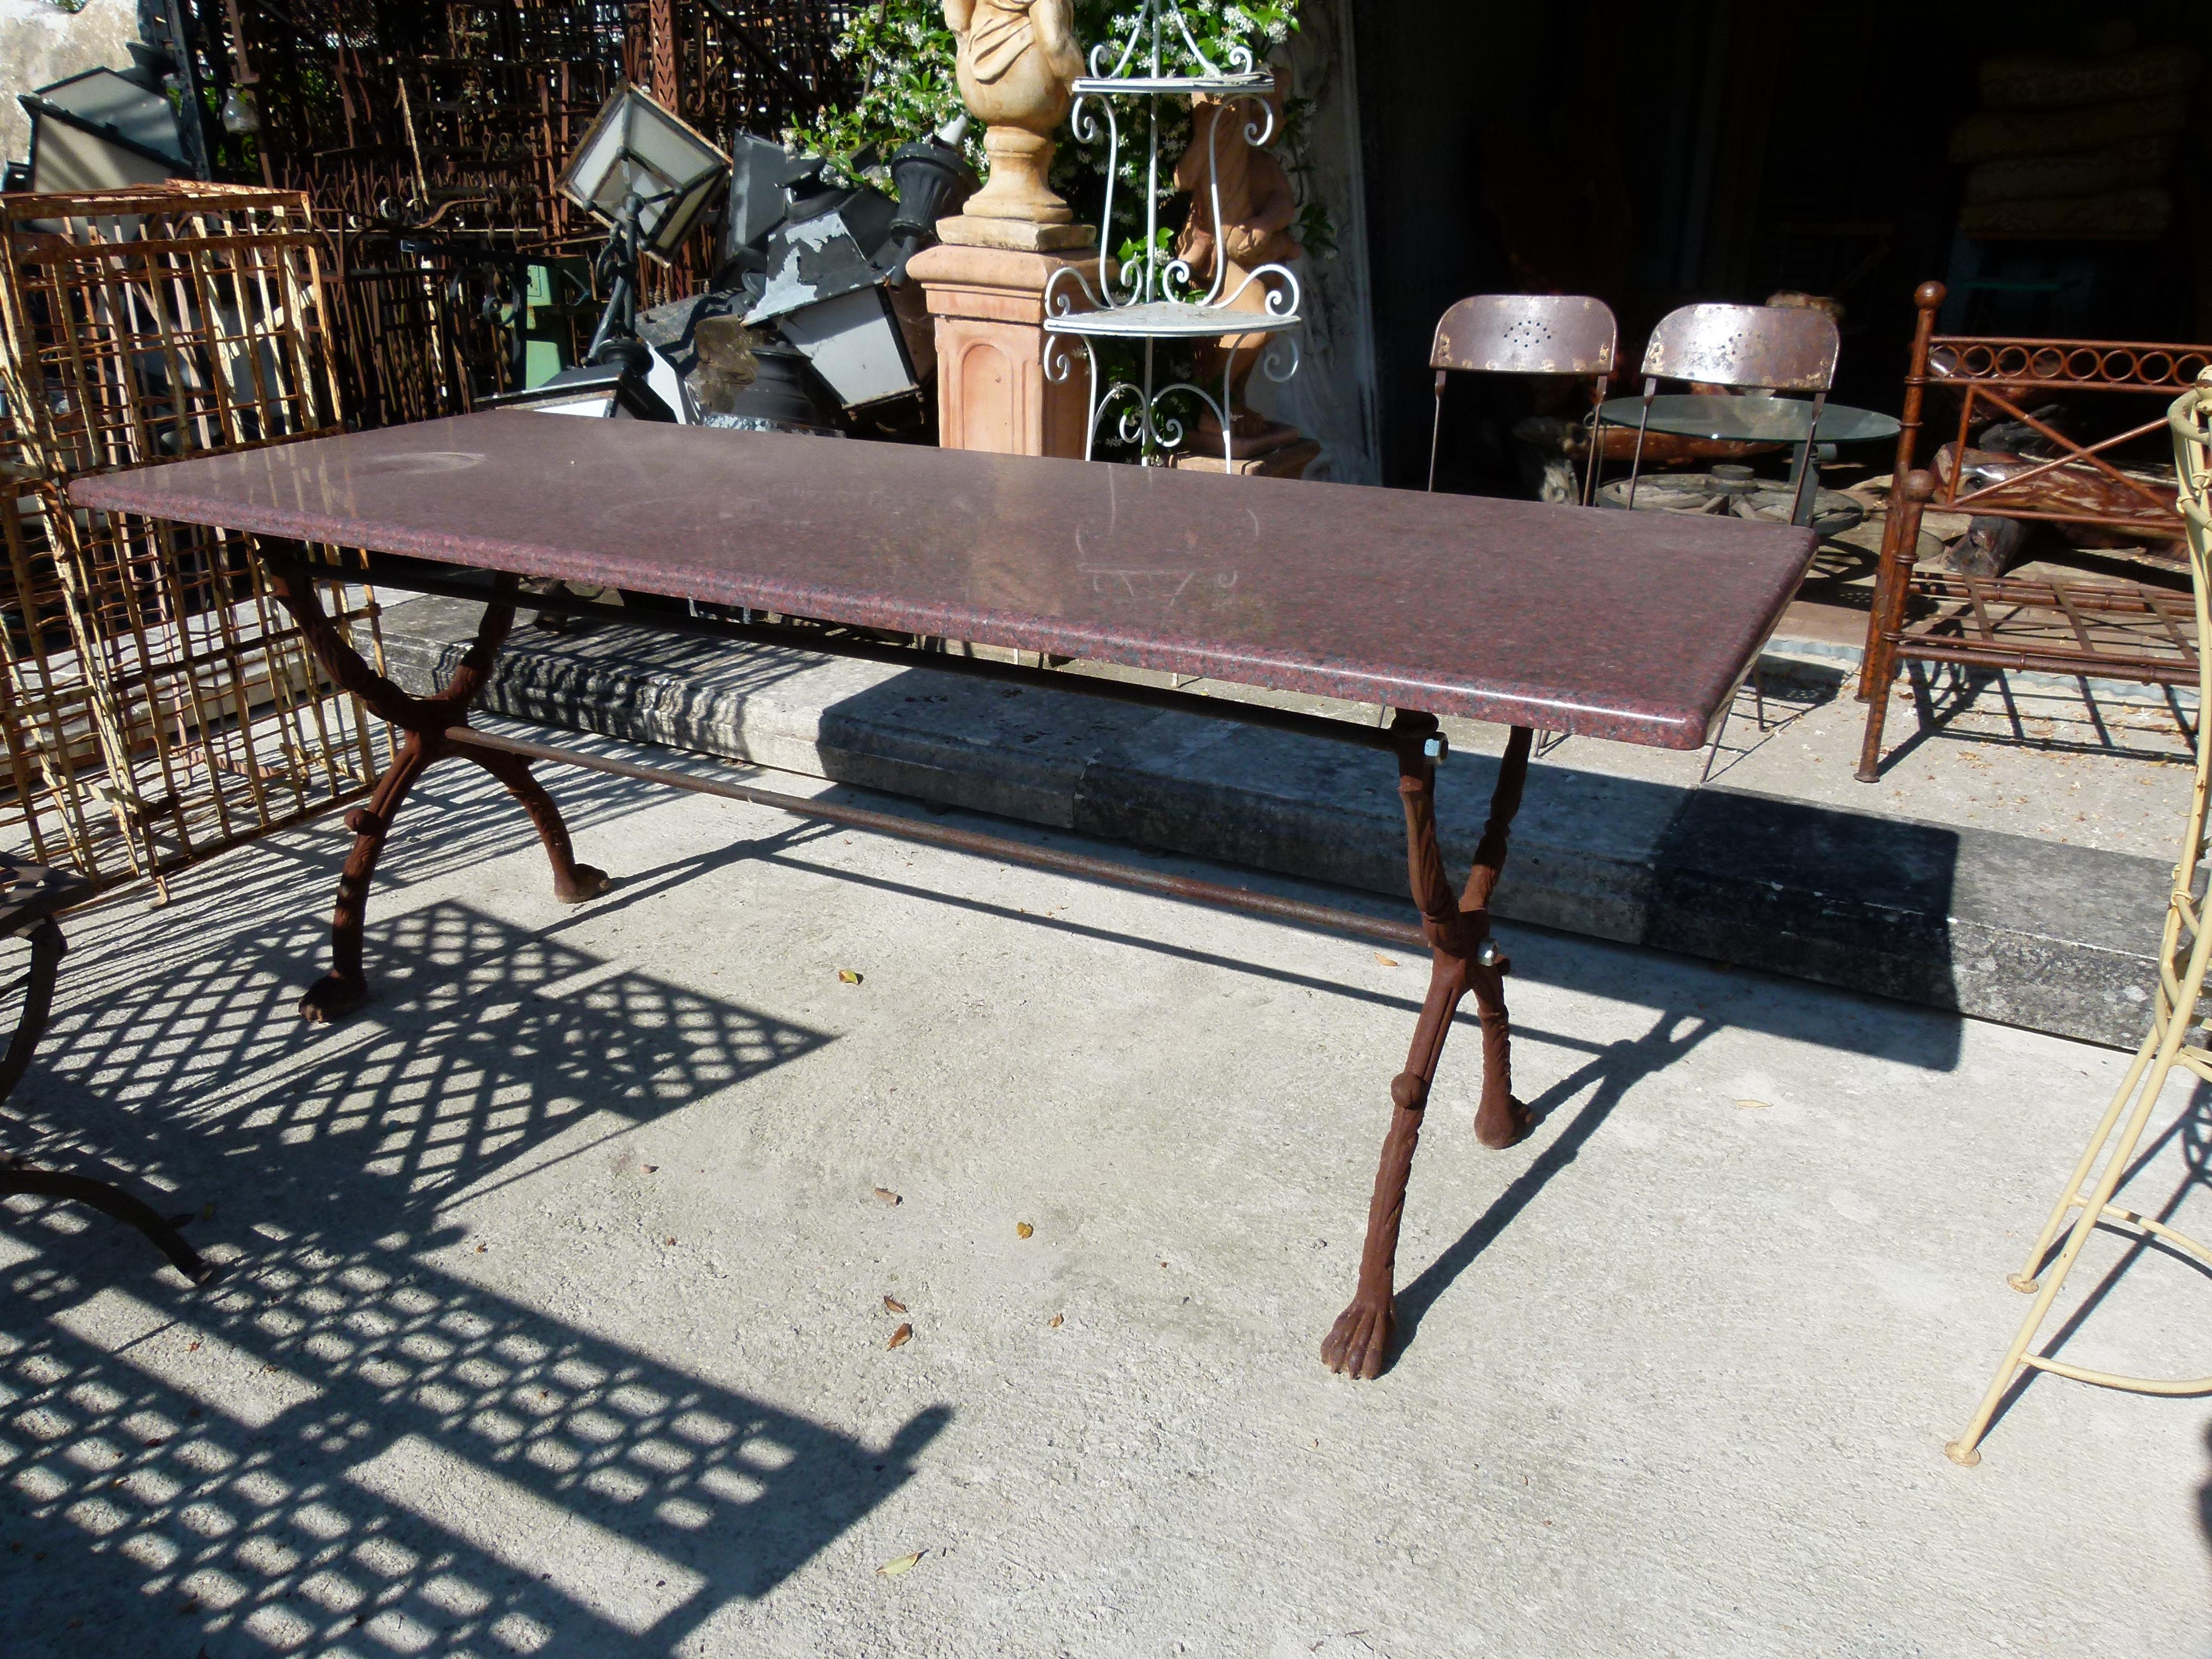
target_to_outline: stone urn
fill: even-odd
[[[957,41],[956,67],[958,87],[969,112],[988,126],[983,143],[989,161],[988,182],[963,209],[964,217],[1060,226],[1073,222],[1072,210],[1049,188],[1048,175],[1055,148],[1053,134],[1069,115],[1073,82],[1084,71],[1083,52],[1073,33],[1072,0],[944,0],[944,15]]]

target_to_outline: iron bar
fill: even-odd
[[[724,799],[981,856],[1329,931],[1376,939],[1416,951],[1429,948],[1420,927],[1344,909],[1217,884],[837,803],[783,793],[718,779],[500,736],[471,728],[453,728],[445,736],[453,747],[489,750],[543,763],[567,765]]]
[[[1922,633],[1896,642],[1911,659],[1962,665],[2051,673],[2074,678],[2124,679],[2129,682],[2173,685],[2194,685],[2198,672],[2193,659],[2129,659],[2123,672],[2116,671],[2112,656],[2051,648],[2021,647],[1988,641],[1965,641],[1951,646],[1937,636]]]
[[[1097,676],[920,651],[853,632],[702,617],[679,612],[639,612],[638,626],[748,643],[768,645],[926,670],[1037,690],[1071,692],[1167,712],[1184,713],[1394,752],[1396,745],[1388,729],[1298,711]],[[391,556],[371,556],[367,580],[377,586],[489,604],[493,597],[488,583],[434,575],[392,564]],[[524,594],[515,596],[520,607],[610,622],[629,621],[629,616],[617,608],[564,594]],[[262,557],[274,563],[295,564],[264,544]],[[331,566],[301,566],[327,574]]]

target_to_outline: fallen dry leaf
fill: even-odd
[[[1033,1224],[1026,1221],[1017,1223],[1016,1231],[1018,1237],[1027,1239],[1034,1236],[1035,1229]]]
[[[1375,960],[1381,965],[1390,968],[1394,968],[1400,965],[1396,960],[1382,955],[1379,952],[1375,954]]]
[[[860,985],[863,980],[862,975],[857,971],[847,969],[840,969],[837,976],[841,982],[852,985]]]
[[[912,1324],[902,1322],[892,1334],[887,1344],[887,1347],[895,1350],[910,1340],[913,1335]]]
[[[902,1202],[901,1195],[891,1190],[882,1187],[878,1187],[873,1189],[875,1198],[890,1206],[896,1206]]]
[[[1059,1328],[1064,1324],[1064,1316],[1057,1314],[1048,1322],[1048,1328]]]
[[[903,1315],[908,1311],[907,1305],[887,1294],[883,1299],[884,1310],[889,1313]]]
[[[1757,1099],[1746,1097],[1737,1099],[1735,1103],[1739,1109],[1764,1109],[1769,1108],[1770,1103]]]
[[[927,1551],[916,1550],[896,1558],[881,1565],[876,1571],[879,1576],[894,1578],[902,1577],[915,1567]]]

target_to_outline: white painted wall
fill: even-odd
[[[28,155],[29,121],[16,96],[94,67],[128,68],[131,60],[125,43],[138,38],[136,0],[89,0],[82,11],[71,14],[46,0],[0,0],[0,159],[21,161]]]

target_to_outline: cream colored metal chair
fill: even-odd
[[[2208,802],[2212,802],[2212,736],[2203,722],[2212,708],[2212,651],[2200,653],[2200,697],[2194,791],[2163,931],[2150,1028],[2033,1248],[2023,1269],[2008,1282],[2035,1298],[1965,1433],[1944,1448],[1952,1461],[1970,1467],[1980,1462],[1979,1445],[2005,1395],[2029,1369],[2125,1391],[2167,1395],[2212,1395],[2212,1376],[2162,1381],[2114,1374],[2030,1352],[2085,1243],[2100,1224],[2129,1231],[2212,1266],[2212,1250],[2163,1224],[2112,1203],[2171,1072],[2176,1067],[2212,1081],[2212,1050],[2191,1042],[2212,955],[2212,920],[2192,893],[2198,869],[2207,858]],[[2169,409],[2200,637],[2212,641],[2212,600],[2208,600],[2208,559],[2212,559],[2212,369]],[[2065,1243],[2046,1268],[2045,1256],[2063,1231]]]

